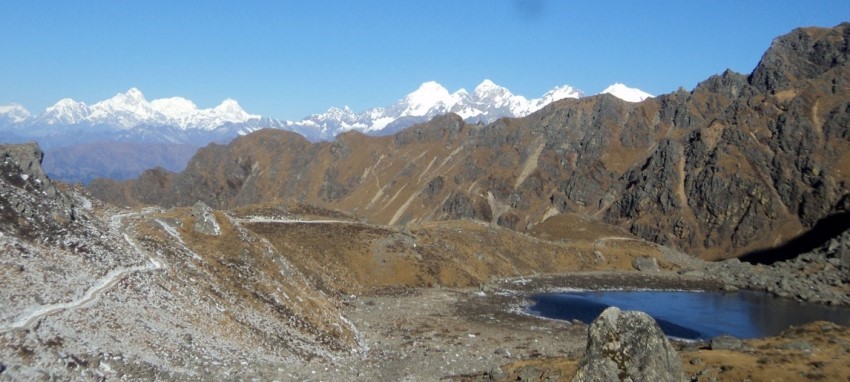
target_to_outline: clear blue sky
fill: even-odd
[[[537,97],[554,86],[568,84],[593,95],[615,81],[656,94],[673,91],[681,85],[690,90],[696,83],[727,68],[749,74],[773,38],[801,26],[833,26],[850,19],[850,1],[568,1],[564,0],[362,1],[14,1],[0,1],[0,104],[18,102],[37,114],[61,98],[70,97],[90,104],[136,86],[150,99],[174,96],[188,97],[201,107],[213,107],[226,98],[235,98],[248,112],[286,119],[298,119],[331,107],[348,105],[356,111],[389,104],[431,79],[440,82],[451,91],[463,87],[470,90],[486,77],[526,97]]]

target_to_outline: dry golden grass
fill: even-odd
[[[688,350],[679,352],[685,374],[688,378],[696,376],[696,381],[743,381],[766,382],[809,381],[850,381],[850,328],[842,327],[829,323],[817,322],[787,330],[778,336],[744,341],[745,350]],[[532,375],[556,381],[570,381],[577,371],[581,359],[555,357],[520,360],[500,366],[506,375],[504,381],[518,380],[522,376]],[[479,381],[484,379],[481,375],[472,375],[455,380]]]
[[[631,238],[623,238],[620,230],[607,226],[591,226],[592,233],[583,232],[580,239],[555,241],[543,240],[487,223],[468,220],[430,222],[405,229],[384,227],[360,223],[245,223],[247,228],[268,240],[319,288],[328,293],[357,293],[377,288],[396,287],[425,287],[436,286],[463,287],[476,286],[498,278],[595,270],[631,270],[634,257],[647,255],[661,258],[660,252],[655,245]],[[616,233],[618,237],[606,237],[612,233]]]
[[[765,381],[850,381],[850,329],[825,322],[816,322],[799,327],[789,329],[778,336],[744,341],[752,349],[741,351],[717,350],[704,350],[680,352],[686,374],[693,375],[705,369],[707,375],[714,375],[721,381],[743,381],[748,380],[756,382]],[[805,349],[805,344],[811,345],[811,349]],[[803,343],[803,348],[795,348]]]

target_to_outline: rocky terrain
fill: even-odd
[[[752,286],[737,283],[733,267],[759,267],[766,284],[779,285],[798,273],[793,264],[830,264],[842,254],[847,238],[840,236],[815,252],[789,262],[753,266],[734,261],[709,263],[630,235],[621,228],[585,216],[560,214],[525,235],[502,227],[473,220],[435,222],[396,227],[376,226],[350,214],[301,203],[255,205],[219,212],[199,202],[188,208],[120,210],[92,199],[80,190],[52,183],[39,168],[40,150],[34,145],[1,147],[4,157],[2,246],[2,276],[4,308],[0,323],[0,380],[149,380],[204,380],[226,376],[242,379],[283,380],[505,380],[572,379],[584,358],[588,325],[543,319],[523,313],[527,293],[563,288],[640,288],[713,290]],[[850,350],[841,350],[848,330],[834,325],[819,324],[778,338],[744,342],[722,350],[712,344],[674,343],[682,358],[680,369],[697,380],[747,377],[757,381],[770,375],[766,365],[781,364],[810,377],[843,375]],[[815,296],[847,295],[846,283],[815,283]]]
[[[320,357],[329,359],[361,350],[355,328],[342,315],[336,303],[314,288],[264,240],[223,216],[216,216],[218,232],[194,231],[193,219],[210,219],[213,215],[192,216],[187,209],[159,215],[156,210],[120,211],[91,199],[79,190],[54,185],[40,169],[41,152],[36,145],[0,146],[0,158],[4,158],[0,192],[3,222],[0,226],[0,278],[4,287],[0,295],[0,380],[91,380],[120,378],[139,379],[205,379],[212,375],[239,375],[258,366]],[[215,250],[195,251],[196,241],[215,245]],[[182,235],[185,230],[197,235]]]
[[[850,209],[848,189],[850,141],[850,90],[847,42],[850,37],[850,23],[831,28],[802,28],[776,39],[750,75],[728,71],[705,80],[690,91],[683,90],[631,104],[608,95],[558,101],[523,119],[502,119],[488,125],[467,123],[452,113],[387,137],[369,137],[353,132],[339,136],[335,142],[312,143],[294,134],[266,129],[240,138],[225,146],[212,145],[199,151],[184,171],[176,174],[154,169],[129,182],[94,181],[88,189],[96,196],[120,205],[188,206],[200,200],[215,208],[228,208],[278,200],[298,200],[355,214],[375,224],[393,225],[464,218],[490,222],[523,232],[560,213],[570,213],[598,217],[641,238],[707,259],[728,258],[779,246],[817,227],[818,222]]]

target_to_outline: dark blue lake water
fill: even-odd
[[[527,309],[530,313],[554,319],[571,320],[577,319],[589,324],[608,306],[616,306],[623,310],[641,310],[653,316],[667,335],[687,339],[709,339],[722,334],[727,334],[740,338],[751,338],[775,335],[790,326],[821,320],[850,325],[850,308],[841,308],[805,303],[774,297],[765,293],[744,291],[731,293],[719,292],[653,291],[588,291],[581,292],[539,294],[532,297],[533,305]]]

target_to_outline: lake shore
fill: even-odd
[[[450,380],[462,381],[519,380],[571,380],[584,353],[588,325],[577,321],[571,322],[536,317],[522,311],[529,293],[575,289],[606,289],[723,290],[723,284],[704,278],[684,277],[674,272],[662,272],[653,275],[637,272],[584,272],[579,273],[501,280],[472,289],[410,288],[388,289],[345,299],[345,314],[360,331],[361,340],[366,349],[363,353],[335,361],[315,360],[286,370],[286,376],[301,380]],[[779,336],[747,340],[731,339],[731,345],[713,344],[709,341],[673,341],[679,351],[686,373],[697,380],[774,380],[776,367],[780,366],[789,379],[847,380],[850,374],[850,329],[829,323],[819,322],[788,329]]]

